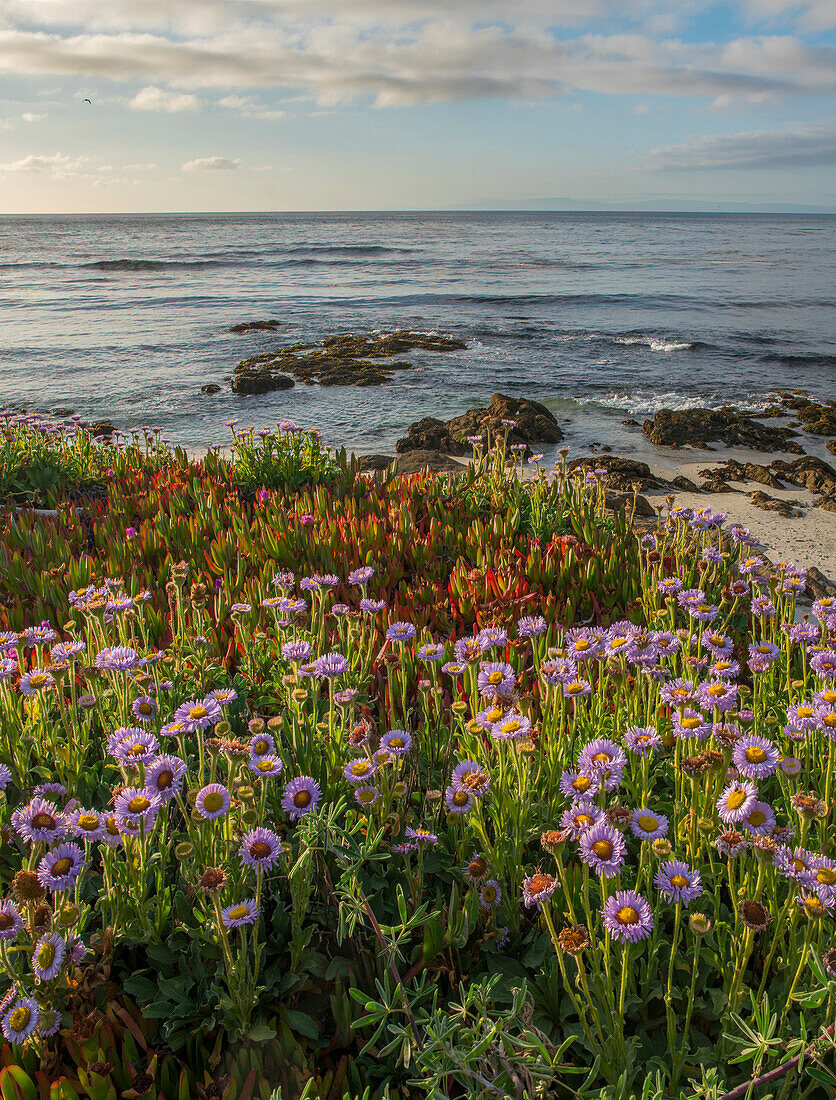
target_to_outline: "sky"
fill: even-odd
[[[703,204],[745,209],[836,208],[836,0],[745,0],[731,4],[701,0],[284,0],[0,0],[0,213],[211,210],[518,209],[625,207],[675,209]]]

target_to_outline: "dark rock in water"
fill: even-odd
[[[673,410],[665,409],[659,410],[653,419],[644,420],[643,430],[655,445],[675,447],[687,445],[708,449],[707,443],[720,440],[728,446],[739,446],[761,451],[801,451],[799,446],[790,442],[799,434],[788,428],[769,426],[731,408],[718,410],[706,409]]]
[[[796,485],[802,486],[813,492],[822,493],[828,496],[836,495],[836,469],[817,457],[811,456],[806,456],[789,462],[776,459],[770,466],[783,480]]]
[[[255,371],[238,374],[231,382],[232,392],[241,395],[254,395],[292,388],[295,384],[293,379],[285,375],[277,374],[267,371]]]
[[[71,416],[74,412],[74,410],[70,408],[58,407],[50,410],[50,415],[57,417],[62,417],[62,418]]]
[[[90,433],[95,436],[111,437],[116,430],[114,425],[109,420],[102,420],[94,423],[90,425]]]
[[[239,323],[230,327],[228,331],[234,334],[243,334],[251,332],[264,331],[274,331],[280,327],[283,323],[274,319],[256,321]]]
[[[827,597],[836,597],[836,582],[828,578],[816,567],[812,566],[807,571],[807,587],[814,599],[819,599]]]
[[[640,517],[655,518],[657,514],[656,510],[644,496],[630,493],[607,490],[605,496],[606,506],[608,510],[615,512],[626,512]]]
[[[762,491],[758,490],[747,495],[754,505],[766,511],[774,511],[783,516],[789,518],[801,516],[803,514],[795,509],[799,506],[799,502],[781,499],[777,499]]]
[[[367,473],[385,470],[391,465],[394,460],[392,456],[374,454],[368,455],[356,456],[356,462],[357,468],[360,473]]]
[[[802,392],[779,391],[780,403],[769,407],[766,412],[773,416],[786,415],[791,410],[797,419],[793,426],[800,426],[809,433],[822,436],[836,436],[836,402],[819,403],[811,399]]]
[[[433,334],[401,331],[377,336],[359,335],[343,335],[325,338],[319,346],[307,343],[297,343],[259,354],[241,362],[235,369],[237,374],[279,370],[291,375],[297,380],[306,384],[335,385],[379,385],[391,381],[395,371],[411,369],[413,364],[403,361],[380,363],[371,361],[391,357],[413,349],[443,351],[464,349],[466,345],[461,341]]]
[[[448,473],[458,476],[467,473],[467,467],[438,451],[416,450],[397,456],[397,469],[400,474],[409,475],[417,473],[424,469],[428,469],[435,473],[442,474]]]
[[[641,424],[637,420],[630,418],[621,420],[621,425],[629,427],[641,427]]]
[[[517,443],[539,443],[556,444],[563,440],[563,434],[554,416],[547,407],[536,401],[495,393],[491,397],[488,407],[472,409],[448,422],[447,426],[452,434],[462,442],[467,442],[468,437],[480,435],[485,446],[489,435],[494,439],[503,436],[506,430],[503,421],[513,421],[515,425],[508,430],[508,441],[510,445]]]
[[[426,452],[435,451],[462,456],[471,452],[471,447],[455,438],[446,423],[434,417],[426,417],[408,427],[407,436],[397,441],[395,450],[400,454],[418,451]]]
[[[201,392],[210,395],[214,395],[220,392],[221,388],[219,385],[213,383],[211,384],[207,384],[201,387]]]
[[[715,480],[740,482],[749,481],[754,481],[776,489],[780,489],[784,487],[767,466],[754,463],[742,463],[733,459],[729,459],[717,468],[699,471],[699,476]]]

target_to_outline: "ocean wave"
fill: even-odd
[[[100,260],[77,265],[81,269],[100,271],[104,272],[115,271],[123,271],[131,273],[158,272],[174,270],[201,269],[215,265],[216,261],[208,260],[147,260],[122,258],[110,260]]]
[[[745,412],[754,412],[761,411],[767,406],[767,401],[748,401],[744,399],[736,399],[731,403],[727,394],[717,393],[706,393],[698,395],[686,394],[674,391],[660,392],[638,393],[627,394],[609,393],[605,395],[573,398],[580,407],[596,407],[603,412],[614,413],[628,413],[634,416],[642,415],[652,416],[662,409],[670,409],[676,411],[701,408],[720,409],[733,403],[735,408]]]
[[[640,335],[615,336],[612,342],[622,345],[643,345],[654,351],[669,352],[692,349],[697,345],[693,342],[672,337],[656,337]]]

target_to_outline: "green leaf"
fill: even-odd
[[[287,1010],[286,1015],[287,1021],[290,1027],[295,1031],[311,1039],[318,1039],[320,1036],[320,1028],[316,1021],[306,1013],[296,1010]]]

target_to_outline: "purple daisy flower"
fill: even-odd
[[[575,628],[568,631],[566,637],[566,648],[569,659],[577,663],[591,659],[597,656],[601,648],[601,641],[588,628]]]
[[[757,800],[757,790],[753,783],[745,779],[732,782],[726,786],[716,804],[719,817],[726,824],[733,824],[743,821],[748,815]]]
[[[280,775],[283,769],[283,763],[279,757],[271,754],[259,756],[251,756],[248,762],[248,768],[255,774],[265,778],[274,778]]]
[[[85,866],[84,853],[81,847],[73,841],[61,844],[43,856],[38,865],[37,876],[42,887],[50,892],[68,889],[80,875]]]
[[[216,783],[212,783],[203,787],[198,793],[195,800],[195,808],[204,820],[212,820],[223,816],[228,812],[231,802],[230,792],[223,786]]]
[[[477,678],[477,686],[480,693],[485,696],[492,697],[510,694],[514,690],[516,683],[516,674],[512,666],[503,662],[482,662]]]
[[[470,791],[477,797],[484,797],[488,792],[490,785],[490,779],[486,770],[477,762],[470,760],[466,760],[457,764],[453,770],[451,778],[451,785],[455,787],[462,787]]]
[[[718,657],[732,655],[734,648],[734,643],[732,639],[716,631],[707,630],[702,632],[702,639],[703,645]]]
[[[603,810],[590,800],[581,799],[562,812],[560,820],[561,830],[568,833],[572,839],[577,839],[585,832],[600,821],[603,816]]]
[[[796,729],[808,731],[817,728],[819,724],[818,719],[817,707],[811,702],[805,701],[801,703],[789,708],[787,712],[787,724]]]
[[[742,824],[746,830],[756,835],[765,836],[771,835],[776,823],[776,815],[770,804],[757,800],[753,805],[747,816],[743,819]]]
[[[502,897],[502,891],[497,881],[493,879],[488,879],[481,888],[479,892],[479,896],[480,906],[484,909],[495,908],[501,903]]]
[[[423,827],[412,828],[407,826],[405,833],[407,840],[420,844],[434,845],[438,843],[438,836],[427,829]]]
[[[23,919],[16,905],[11,900],[1,900],[0,905],[0,940],[11,941],[15,939],[24,927]]]
[[[586,775],[578,771],[564,771],[561,775],[559,783],[561,791],[566,797],[573,799],[583,799],[587,796],[598,792],[600,785],[598,777]]]
[[[298,640],[293,640],[285,643],[282,647],[281,652],[284,659],[292,663],[296,663],[306,661],[312,654],[312,647],[306,641]]]
[[[139,729],[129,728],[124,728],[114,732],[108,740],[107,745],[108,750],[117,762],[124,766],[132,766],[139,762],[148,762],[154,757],[159,747],[159,741],[153,733]]]
[[[394,729],[387,732],[380,740],[380,747],[386,750],[394,756],[402,756],[409,752],[413,743],[412,737],[406,730]]]
[[[467,788],[451,785],[446,788],[445,793],[445,804],[450,812],[458,815],[467,813],[472,810],[474,801],[473,795]]]
[[[31,696],[38,692],[55,686],[55,681],[49,672],[42,669],[35,669],[21,676],[18,686],[21,693],[25,696]]]
[[[508,639],[507,633],[503,628],[492,627],[481,630],[477,636],[477,640],[483,653],[489,652],[491,649],[499,647],[504,648],[507,644]]]
[[[625,844],[621,833],[605,821],[599,821],[581,834],[579,840],[579,852],[583,861],[606,878],[611,878],[620,873],[624,863]]]
[[[542,615],[537,615],[523,617],[517,621],[517,631],[520,638],[530,638],[537,637],[545,633],[548,628],[548,624]]]
[[[375,569],[370,566],[362,566],[350,572],[348,578],[348,583],[352,585],[362,586],[368,582],[375,575]]]
[[[212,690],[206,698],[212,699],[221,707],[227,706],[238,699],[237,691],[230,687]]]
[[[614,771],[623,771],[628,759],[622,747],[613,741],[605,738],[596,738],[585,745],[578,758],[578,770],[591,776],[605,776]]]
[[[712,731],[712,726],[700,712],[687,708],[673,720],[672,731],[675,737],[682,740],[694,737],[701,741],[709,737]]]
[[[466,665],[458,662],[446,662],[442,667],[442,672],[449,675],[458,676],[462,674],[466,671]]]
[[[362,807],[366,808],[375,804],[379,797],[379,792],[377,788],[372,785],[365,785],[355,789],[354,794],[355,801]]]
[[[255,898],[249,898],[233,904],[221,910],[221,920],[224,928],[235,928],[256,923],[260,911]]]
[[[734,709],[737,702],[738,688],[736,684],[728,683],[721,680],[701,683],[698,688],[698,695],[701,702],[707,709],[712,708],[722,712]]]
[[[636,837],[643,841],[650,841],[667,835],[669,822],[667,817],[644,807],[634,810],[630,824],[631,830]]]
[[[312,662],[312,668],[315,674],[323,678],[330,679],[343,675],[349,669],[349,661],[341,654],[336,652],[332,652],[321,656]]]
[[[249,746],[250,758],[255,759],[274,754],[276,748],[274,739],[269,733],[263,732],[255,734],[251,739]]]
[[[745,735],[735,743],[732,753],[732,762],[741,774],[751,780],[758,780],[766,778],[776,772],[780,763],[780,752],[773,742],[764,737],[751,733]]]
[[[161,798],[153,789],[146,787],[126,787],[115,798],[114,810],[121,829],[122,825],[132,826],[148,826],[153,822],[161,805]]]
[[[654,881],[657,888],[668,901],[684,904],[686,907],[703,893],[700,872],[691,869],[684,861],[672,860],[662,864],[655,876]]]
[[[617,892],[607,900],[602,911],[602,918],[605,929],[617,942],[632,943],[648,938],[654,928],[654,919],[650,907],[645,899],[633,890]]]
[[[361,611],[370,614],[375,614],[384,609],[386,605],[385,600],[377,599],[364,598],[360,600],[359,606]]]
[[[31,961],[34,973],[42,981],[50,981],[58,975],[63,965],[67,952],[66,944],[62,937],[55,931],[42,936],[36,944]]]
[[[96,667],[104,671],[119,672],[129,672],[139,665],[139,656],[133,648],[125,646],[112,646],[104,649],[97,654],[94,661]]]
[[[36,999],[29,997],[20,997],[13,1001],[5,1011],[0,1022],[4,1037],[11,1043],[23,1043],[29,1038],[38,1026],[40,1012]]]
[[[624,734],[625,744],[628,750],[634,754],[642,757],[646,756],[653,750],[661,746],[662,742],[660,735],[653,727],[646,727],[630,726]]]
[[[446,649],[445,645],[434,643],[428,643],[421,646],[418,650],[416,655],[418,659],[428,663],[433,663],[442,660],[445,655]]]
[[[586,680],[580,678],[561,682],[561,689],[564,696],[572,699],[587,696],[591,694],[591,684]]]
[[[153,721],[158,708],[156,702],[152,696],[148,695],[141,695],[132,704],[131,709],[134,716],[137,720],[146,723]]]
[[[663,685],[660,690],[660,699],[669,705],[681,708],[697,699],[693,681],[677,678]]]
[[[550,899],[559,884],[557,878],[547,873],[539,872],[526,877],[523,882],[523,898],[526,909],[535,906],[542,909],[542,901]]]
[[[207,697],[202,700],[190,700],[180,705],[175,712],[174,717],[175,722],[183,723],[185,732],[194,733],[204,730],[220,721],[222,717],[221,708],[215,700]]]
[[[23,840],[30,843],[39,842],[51,843],[63,837],[67,831],[66,819],[53,802],[36,796],[26,807],[19,808],[12,814],[11,821],[13,828]]]
[[[351,760],[344,766],[344,776],[350,782],[356,784],[365,783],[374,776],[377,768],[374,762],[367,757],[361,756]]]
[[[158,796],[163,804],[172,800],[181,789],[186,772],[186,765],[183,760],[176,756],[165,755],[155,759],[150,763],[146,772],[146,786]]]
[[[278,860],[284,851],[284,847],[280,837],[273,831],[262,827],[258,827],[249,831],[243,836],[240,857],[243,864],[249,868],[261,871],[270,869]]]
[[[9,768],[4,764],[0,763],[0,791],[5,791],[5,790],[12,778],[12,774]]]
[[[564,658],[556,658],[542,662],[540,669],[540,676],[551,686],[556,686],[576,681],[578,677],[577,668],[573,662]]]
[[[531,720],[523,715],[515,712],[511,712],[490,727],[490,735],[495,740],[519,740],[527,737],[531,730]]]
[[[810,661],[810,666],[823,680],[828,681],[836,679],[836,651],[829,649],[818,653],[813,656]]]
[[[407,643],[413,640],[416,634],[416,629],[412,624],[400,621],[391,624],[387,629],[386,634],[386,640]]]
[[[320,786],[309,776],[300,776],[290,781],[285,787],[281,803],[282,809],[290,815],[291,820],[296,820],[314,809],[322,798]]]
[[[244,602],[233,603],[230,609],[231,613],[236,614],[244,614],[250,612],[252,609],[252,604]]]
[[[90,842],[94,842],[102,839],[105,829],[105,818],[99,811],[82,807],[78,807],[67,816],[71,833],[80,839]]]

